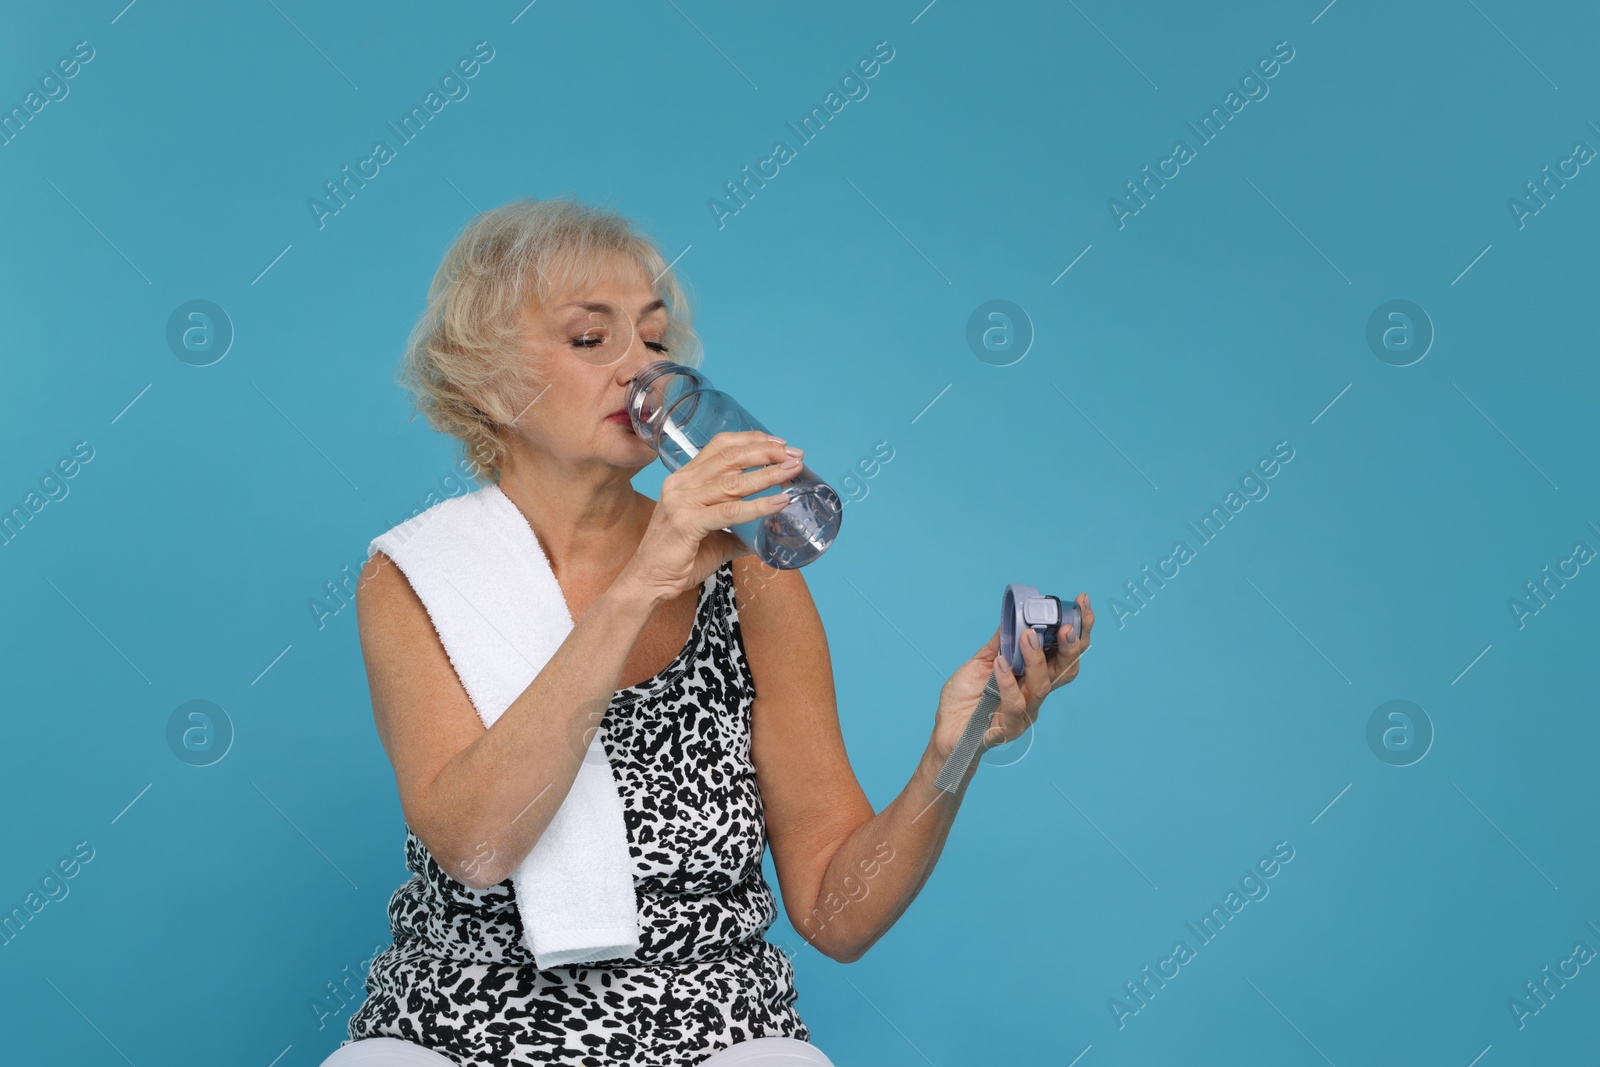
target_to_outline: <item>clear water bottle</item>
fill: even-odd
[[[636,433],[655,448],[664,465],[672,472],[684,466],[718,433],[756,430],[772,433],[729,395],[713,388],[708,378],[694,368],[659,360],[645,367],[630,384],[627,408]],[[844,505],[837,492],[803,464],[793,478],[752,495],[755,498],[787,490],[793,501],[778,512],[728,528],[765,563],[779,569],[798,569],[820,557],[838,536]]]

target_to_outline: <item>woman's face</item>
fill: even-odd
[[[672,358],[661,344],[668,320],[664,305],[649,278],[638,265],[619,256],[593,286],[563,292],[544,307],[531,308],[527,314],[527,349],[549,384],[514,422],[522,440],[572,465],[600,463],[637,472],[656,458],[654,449],[635,434],[628,419],[610,417],[626,407],[628,383],[637,372],[650,362]]]

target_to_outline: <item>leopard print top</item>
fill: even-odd
[[[348,1021],[349,1040],[389,1035],[434,1049],[460,1064],[642,1065],[688,1067],[737,1042],[763,1036],[811,1037],[797,1010],[791,958],[763,936],[776,917],[775,897],[762,872],[767,832],[749,744],[754,686],[742,643],[730,561],[703,582],[691,636],[677,658],[654,678],[615,692],[603,719],[603,742],[622,800],[640,917],[641,943],[635,957],[539,970],[525,944],[511,879],[479,891],[451,878],[407,827],[404,859],[413,876],[394,892],[387,908],[394,944],[373,960],[366,982],[367,999]]]

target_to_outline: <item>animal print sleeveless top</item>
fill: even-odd
[[[411,877],[394,892],[387,908],[394,944],[373,960],[366,982],[367,998],[348,1023],[349,1039],[389,1035],[431,1048],[462,1064],[549,1064],[687,1067],[739,1041],[765,1036],[811,1037],[796,1011],[792,959],[763,936],[776,917],[775,897],[761,870],[767,834],[749,743],[754,684],[744,653],[729,561],[703,582],[691,636],[677,658],[654,678],[615,692],[603,719],[603,741],[622,799],[641,925],[641,943],[635,957],[539,970],[525,946],[511,879],[478,891],[448,876],[408,826],[404,854]]]

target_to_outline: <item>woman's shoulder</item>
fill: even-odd
[[[731,559],[724,565],[730,572],[732,583],[741,607],[747,602],[751,602],[765,589],[790,584],[782,575],[792,573],[798,578],[798,572],[784,572],[771,567],[754,554],[746,554]]]
[[[797,621],[817,620],[818,613],[807,584],[799,569],[777,569],[750,553],[730,560],[735,614],[747,636],[753,629],[761,636],[773,631],[785,632]]]

